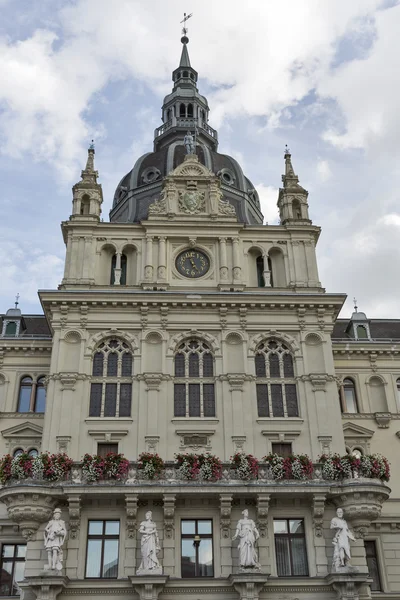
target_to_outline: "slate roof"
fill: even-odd
[[[21,329],[20,334],[17,338],[30,337],[52,337],[51,332],[46,319],[45,315],[22,315],[22,325]],[[0,315],[1,323],[2,324],[6,315]],[[0,335],[1,333],[1,327],[0,328]]]
[[[368,319],[371,335],[374,340],[400,340],[400,319]],[[345,339],[354,340],[346,331],[346,330],[351,319],[338,319],[335,324],[332,335],[332,339]],[[363,339],[364,343],[368,341]]]

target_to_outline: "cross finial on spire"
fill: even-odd
[[[89,146],[89,150],[93,150],[95,149],[94,140],[92,139],[90,144]]]
[[[353,300],[354,304],[354,309],[357,314],[358,311],[357,300],[354,296]]]
[[[19,303],[19,297],[20,297],[19,293],[17,293],[15,299],[15,308],[17,308]]]
[[[285,156],[288,155],[290,155],[290,150],[287,144],[285,146]]]
[[[182,35],[186,37],[187,33],[188,33],[188,28],[186,27],[186,23],[188,19],[192,17],[193,13],[190,13],[188,16],[185,12],[184,15],[184,17],[182,21],[180,22],[184,24],[182,30]]]

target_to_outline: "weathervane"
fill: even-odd
[[[290,150],[288,146],[287,145],[286,143],[285,148],[285,155],[290,154]]]
[[[19,302],[19,297],[20,297],[19,293],[17,293],[15,299],[15,308],[17,309]]]
[[[182,21],[180,22],[184,24],[182,30],[183,37],[184,36],[186,36],[188,32],[188,28],[186,26],[186,21],[190,18],[192,17],[193,13],[190,13],[188,16],[185,12],[184,15],[184,17]]]
[[[89,144],[89,149],[94,150],[95,148],[94,141],[92,138],[90,145]]]
[[[353,299],[355,312],[357,313],[358,309],[357,303],[357,299],[354,297]]]

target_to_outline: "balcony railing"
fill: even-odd
[[[164,134],[170,129],[174,127],[178,127],[185,128],[189,130],[193,130],[197,128],[204,131],[209,136],[218,141],[218,134],[216,130],[209,126],[206,122],[193,118],[181,118],[173,117],[173,118],[164,123],[159,127],[155,131],[155,136],[156,138]]]

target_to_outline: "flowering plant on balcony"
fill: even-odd
[[[243,452],[236,452],[231,458],[231,469],[234,470],[237,478],[246,480],[257,479],[258,475],[259,467],[259,463],[257,458],[250,454],[246,454]]]
[[[139,456],[137,465],[139,478],[150,479],[155,479],[159,477],[164,469],[165,464],[162,458],[156,453],[142,452]]]
[[[355,477],[377,478],[383,481],[389,481],[390,475],[390,467],[386,458],[379,455],[364,455],[357,457],[353,455],[347,454],[341,457],[338,453],[333,455],[324,455],[320,456],[319,461],[323,465],[322,470],[322,474],[325,479],[334,480],[338,480]]]
[[[201,454],[187,453],[189,454],[176,454],[175,457],[177,465],[177,471],[178,477],[188,480],[198,480],[215,481],[221,479],[222,475],[222,464],[219,458],[209,453]]]
[[[311,479],[313,474],[313,463],[307,455],[291,455],[288,457],[284,457],[275,453],[271,453],[263,458],[263,461],[268,464],[274,480],[290,479],[303,480]]]
[[[331,480],[339,480],[352,477],[353,469],[357,467],[353,456],[349,461],[350,454],[343,457],[336,453],[337,454],[329,455],[324,454],[319,457],[319,462],[322,463],[322,475],[324,479]]]
[[[89,482],[95,482],[100,480],[111,479],[120,480],[126,478],[129,468],[129,461],[121,454],[109,453],[104,458],[98,455],[93,455],[85,454],[83,460],[82,471],[82,475],[84,479]]]
[[[71,468],[72,461],[66,454],[62,453],[55,454],[41,453],[36,456],[32,456],[27,453],[22,453],[14,457],[8,454],[1,459],[0,464],[0,478],[1,484],[11,480],[21,480],[30,478],[32,479],[52,481],[61,481],[66,479]]]
[[[390,477],[390,466],[388,460],[384,457],[380,455],[375,454],[373,455],[367,455],[361,456],[360,461],[360,467],[359,472],[362,477],[376,478],[385,481],[389,481]]]

